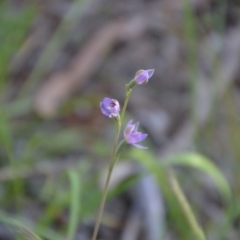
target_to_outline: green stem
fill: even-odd
[[[170,183],[172,187],[174,193],[181,206],[183,212],[197,240],[206,240],[204,233],[199,225],[187,200],[176,178],[175,173],[171,170],[169,168]]]
[[[113,149],[110,160],[108,173],[104,188],[102,196],[98,213],[95,226],[94,228],[93,237],[92,235],[92,240],[96,240],[96,239],[98,232],[103,211],[106,199],[107,194],[110,181],[114,165],[115,161],[115,155],[117,147],[118,140],[121,127],[121,126],[120,122],[117,126],[117,133],[115,137],[113,148]]]
[[[125,113],[128,102],[131,95],[132,89],[129,88],[127,84],[126,86],[126,95],[123,108],[121,113],[120,122],[122,123]]]

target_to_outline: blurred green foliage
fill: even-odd
[[[89,141],[89,133],[90,129],[83,126],[71,126],[65,123],[59,123],[62,119],[54,121],[43,121],[29,112],[32,98],[23,99],[16,99],[10,102],[1,101],[0,112],[0,164],[3,170],[12,170],[19,174],[24,169],[38,171],[34,168],[37,163],[48,161],[54,162],[54,158],[63,158],[70,154],[78,153],[80,163],[68,168],[56,177],[55,173],[43,176],[44,181],[32,189],[28,186],[33,184],[31,179],[13,178],[0,184],[2,210],[0,214],[0,221],[10,226],[29,234],[36,239],[41,239],[35,233],[41,237],[54,240],[73,239],[79,223],[92,217],[98,206],[101,195],[101,190],[98,185],[98,174],[93,173],[90,164],[91,158],[107,158],[110,150],[105,140],[96,137],[93,141]],[[167,228],[175,228],[181,239],[191,239],[192,233],[186,230],[188,226],[180,206],[169,184],[168,168],[177,165],[197,168],[212,178],[227,204],[226,209],[226,220],[221,227],[225,230],[218,234],[219,226],[215,232],[215,236],[224,238],[232,221],[240,211],[239,204],[236,200],[236,212],[228,209],[231,197],[231,191],[223,175],[209,159],[195,153],[188,153],[174,156],[173,158],[160,161],[151,151],[141,151],[133,149],[128,156],[137,161],[151,174],[155,176],[164,195],[170,218]],[[29,5],[15,12],[9,10],[8,1],[0,1],[0,8],[0,91],[4,92],[8,78],[9,64],[11,59],[23,43],[37,12],[35,6]],[[196,20],[190,7],[186,5],[185,14],[184,35],[187,45],[187,55],[191,81],[190,85],[192,97],[192,117],[193,127],[198,128],[196,122],[196,91],[197,59],[197,39]],[[58,37],[67,36],[68,22],[76,24],[77,14],[75,6],[66,17],[66,21],[49,44],[39,64],[39,68],[35,72],[41,71],[49,63],[49,49],[51,49],[50,53],[54,53],[52,59],[56,57],[58,49],[64,45],[64,41]],[[87,106],[95,107],[98,103],[99,96],[94,93],[94,95],[71,99],[62,106],[60,117],[64,118],[75,111],[77,107],[81,110]],[[30,202],[38,202],[44,206],[40,218],[35,222],[30,222],[21,215],[21,208],[26,206]],[[123,181],[109,193],[109,199],[119,195],[137,181],[140,176],[136,174]],[[225,7],[224,0],[222,6],[219,2],[219,14],[212,16],[207,16],[207,23],[212,25],[220,31],[224,32],[224,21],[221,22]],[[236,153],[239,156],[238,143],[239,138],[236,134],[239,123],[236,119],[236,128],[232,129],[231,121],[228,125]],[[67,224],[59,224],[57,230],[53,223],[63,215],[66,211],[68,218]],[[4,206],[8,207],[16,201],[18,205],[14,214],[4,212]],[[29,81],[36,80],[34,73]],[[236,187],[236,193],[238,190],[239,182]],[[21,239],[21,235],[14,233]],[[80,5],[80,0],[75,2]],[[29,83],[32,87],[36,84]],[[197,214],[197,209],[193,207]]]
[[[19,48],[23,42],[26,36],[27,30],[28,32],[36,12],[34,6],[30,5],[22,10],[10,11],[9,8],[9,1],[0,1],[0,40],[1,38],[0,47],[0,67],[1,65],[0,72],[0,92],[2,92],[7,81],[7,75],[9,68],[9,63],[11,58]]]

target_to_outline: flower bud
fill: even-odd
[[[137,71],[135,75],[134,80],[137,83],[135,84],[143,85],[141,84],[146,84],[148,81],[152,76],[154,72],[154,69],[151,69],[147,70],[141,70]]]

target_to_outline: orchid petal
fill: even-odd
[[[120,106],[117,100],[113,99],[112,99],[105,97],[101,103],[100,101],[100,108],[102,113],[110,118],[115,117],[119,114],[120,108]]]
[[[146,70],[148,74],[148,78],[151,78],[153,76],[155,69],[148,69],[150,70]]]
[[[133,144],[134,146],[140,149],[148,149],[148,147],[143,146],[139,144]]]
[[[131,144],[139,148],[145,149],[147,148],[136,143],[143,141],[146,138],[148,134],[142,133],[137,131],[137,130],[139,126],[139,122],[133,124],[133,120],[130,120],[127,124],[127,125],[124,131],[124,137],[125,141],[129,144]]]

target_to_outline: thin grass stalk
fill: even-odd
[[[169,169],[169,171],[170,183],[173,191],[180,205],[188,223],[191,228],[192,231],[195,236],[195,239],[200,240],[206,240],[204,233],[197,221],[191,208],[189,203],[184,194],[180,186],[173,170]]]

